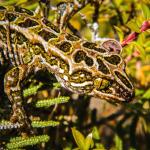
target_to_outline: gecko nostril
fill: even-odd
[[[121,92],[121,95],[125,101],[125,102],[129,102],[134,98],[135,94],[135,92],[134,91],[130,91],[124,90],[125,91]]]
[[[133,92],[130,92],[129,96],[130,94],[130,100],[132,100],[135,96],[135,91],[131,91]]]
[[[126,99],[125,98],[126,102],[128,102],[132,100],[135,94],[133,93],[135,92],[129,92],[128,94],[127,92]]]

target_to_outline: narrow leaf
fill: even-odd
[[[97,127],[94,127],[92,133],[93,139],[100,140],[99,132],[98,131]]]
[[[124,38],[124,33],[123,32],[119,27],[115,26],[114,27],[116,30],[119,37],[119,41],[122,42]]]
[[[81,134],[83,133],[81,133],[77,130],[74,128],[72,128],[72,133],[76,143],[78,146],[80,150],[84,150],[85,144],[85,139],[83,135]]]
[[[135,19],[133,19],[127,23],[127,25],[131,30],[136,32],[139,33],[140,31],[140,29]]]
[[[119,138],[120,137],[116,135],[115,138],[115,142],[116,150],[123,150],[122,140]]]
[[[7,143],[6,147],[9,149],[13,149],[20,148],[30,145],[34,145],[38,144],[42,142],[49,142],[47,141],[51,138],[47,135],[40,135],[40,136],[26,137],[28,138],[18,137],[10,139],[10,143]]]
[[[54,127],[59,125],[59,122],[55,121],[32,121],[32,127],[37,128],[50,127],[48,126]]]
[[[142,98],[149,99],[150,99],[150,87],[144,94],[142,97]]]
[[[150,19],[150,10],[148,6],[144,4],[141,5],[141,6],[144,17],[146,20]]]
[[[63,103],[65,103],[69,101],[70,97],[64,96],[60,96],[60,97],[48,99],[41,100],[37,101],[36,106],[37,108],[44,107],[48,107],[52,105]]]
[[[94,143],[92,139],[92,133],[88,135],[85,140],[85,146],[84,150],[88,150],[94,146]]]

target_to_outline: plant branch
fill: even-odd
[[[139,34],[141,33],[148,30],[149,28],[150,30],[150,20],[146,21],[144,21],[140,29],[140,32],[139,33],[137,32],[133,32],[126,37],[122,42],[121,44],[123,47],[127,45],[138,38]]]

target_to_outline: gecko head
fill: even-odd
[[[114,100],[118,102],[127,102],[131,101],[134,96],[134,89],[132,84],[129,79],[129,78],[126,73],[125,68],[126,66],[124,61],[122,57],[121,56],[122,47],[121,47],[120,43],[115,40],[111,39],[106,39],[101,43],[101,47],[103,47],[107,52],[98,56],[97,57],[97,62],[98,66],[97,68],[101,75],[97,77],[94,81],[94,88],[92,92],[93,95],[100,98],[110,100]]]

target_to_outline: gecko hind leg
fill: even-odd
[[[26,115],[25,111],[23,107],[23,98],[21,86],[21,83],[27,75],[28,73],[28,67],[25,65],[20,65],[20,66],[12,68],[11,70],[7,72],[4,78],[4,88],[5,92],[7,95],[9,99],[12,104],[13,114],[10,120],[12,123],[16,123],[17,122],[22,126],[26,125],[26,126],[30,127],[30,124]]]

